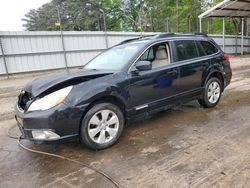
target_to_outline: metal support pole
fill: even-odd
[[[176,0],[176,31],[178,34],[179,30],[179,0]]]
[[[2,41],[0,36],[0,46],[2,54],[2,56],[4,64],[6,74],[8,79],[9,79],[9,74],[7,65],[5,56],[2,42]]]
[[[171,32],[169,30],[169,18],[167,16],[167,32]]]
[[[106,48],[108,49],[109,46],[108,41],[107,27],[106,24],[106,18],[105,13],[103,9],[100,9],[101,13],[102,11],[103,16],[104,28],[105,36],[105,40]]]
[[[58,19],[59,19],[60,27],[60,32],[62,45],[64,58],[65,63],[65,67],[68,73],[69,69],[68,71],[68,65],[66,52],[65,48],[64,37],[62,28],[61,19],[59,7],[57,7]]]
[[[191,30],[191,19],[189,17],[188,22],[188,29],[189,27],[188,31],[190,34]]]
[[[141,31],[140,37],[143,37],[143,29],[142,16],[142,5],[139,12],[139,18]]]
[[[236,34],[235,39],[235,54],[239,53],[238,52],[238,36]]]
[[[223,16],[223,50],[225,53],[225,18]]]
[[[199,18],[199,22],[200,30],[199,28],[201,34],[202,32],[202,18]]]
[[[208,18],[208,24],[207,29],[207,33],[210,33],[210,18]]]
[[[249,36],[249,30],[248,32],[249,28],[248,23],[248,18],[246,18],[246,36]]]
[[[241,55],[245,54],[244,53],[244,18],[241,19],[242,25],[241,38]]]

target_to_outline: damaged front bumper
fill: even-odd
[[[54,141],[76,137],[79,135],[79,127],[81,122],[81,118],[85,108],[81,107],[82,108],[72,108],[63,103],[62,103],[48,110],[42,111],[25,112],[16,105],[15,108],[16,115],[15,116],[18,126],[22,134],[22,137],[33,141]]]

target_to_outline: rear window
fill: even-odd
[[[176,50],[176,61],[181,61],[191,59],[193,58],[197,58],[198,56],[197,50],[196,46],[195,41],[191,40],[185,40],[181,41],[174,41],[174,43]]]
[[[211,42],[207,41],[200,41],[200,42],[204,49],[207,55],[211,55],[218,52],[218,50]]]

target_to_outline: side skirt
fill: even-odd
[[[187,93],[184,95],[180,95],[174,99],[172,97],[172,100],[170,99],[163,101],[159,101],[152,104],[143,105],[134,109],[127,111],[127,115],[128,115],[126,119],[128,124],[139,121],[142,121],[150,118],[154,115],[160,112],[168,110],[176,106],[180,106],[185,103],[195,100],[199,99],[202,95],[201,90],[199,90],[199,91]]]

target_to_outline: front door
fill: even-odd
[[[129,108],[136,113],[145,110],[155,108],[166,105],[165,103],[167,99],[171,98],[171,96],[176,95],[178,91],[177,88],[177,84],[179,69],[173,64],[171,64],[170,52],[169,48],[168,43],[160,43],[150,48],[143,54],[139,60],[148,61],[152,62],[152,69],[147,71],[135,72],[130,72],[130,84],[128,89],[130,98],[128,102]]]

